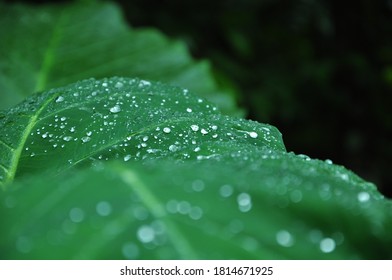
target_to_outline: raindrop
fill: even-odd
[[[179,147],[175,145],[171,145],[170,144],[169,149],[171,152],[175,152],[179,150]]]
[[[196,206],[197,207],[192,207],[189,213],[189,217],[194,220],[198,220],[202,217],[203,213],[202,209],[200,207]]]
[[[48,134],[48,132],[47,132],[43,134],[42,133],[42,138],[47,138]]]
[[[72,140],[72,137],[70,136],[64,136],[63,139],[64,141],[68,142]]]
[[[163,132],[166,133],[170,133],[171,131],[172,130],[168,127],[164,127],[166,128],[163,128]]]
[[[129,161],[131,159],[131,155],[129,154],[125,156],[124,156],[123,160],[124,158],[124,161]]]
[[[66,117],[61,117],[60,119],[61,121],[65,121],[66,119]]]
[[[247,193],[240,193],[237,197],[238,207],[239,205],[239,210],[242,212],[246,212],[250,211],[250,210],[252,206],[251,200],[251,196]]]
[[[226,198],[232,195],[233,193],[233,187],[230,185],[224,185],[220,187],[219,192],[221,196]]]
[[[173,214],[177,212],[177,206],[178,202],[175,200],[171,200],[167,202],[166,205],[166,209],[168,212]]]
[[[197,125],[191,125],[191,129],[196,132],[197,131],[199,130],[199,126]]]
[[[153,241],[155,237],[155,233],[152,227],[150,226],[144,225],[140,227],[137,232],[137,236],[140,242],[144,243],[148,243]]]
[[[118,81],[115,85],[116,88],[122,88],[123,87],[123,83],[119,82]]]
[[[150,138],[147,136],[145,136],[141,139],[145,142]]]
[[[121,107],[118,105],[113,106],[115,107],[110,108],[110,112],[113,113],[119,113],[121,111]]]
[[[277,241],[279,245],[286,247],[290,247],[294,244],[294,240],[292,236],[289,232],[285,230],[280,230],[282,231],[277,232],[276,237],[276,241]]]
[[[201,128],[201,133],[204,135],[208,134],[208,131],[203,128],[202,130]]]
[[[326,159],[325,162],[326,163],[331,165],[332,163],[333,165],[333,161],[329,159]]]
[[[81,139],[83,143],[89,142],[91,139],[90,137],[86,136],[84,137],[81,138]]]
[[[64,101],[64,97],[62,96],[58,96],[55,101],[57,103]]]
[[[370,198],[370,196],[368,192],[360,192],[359,194],[358,192],[357,198],[359,202],[367,202]]]
[[[335,241],[331,238],[324,238],[320,243],[320,250],[324,253],[328,253],[333,252],[336,246]]]
[[[205,183],[201,180],[197,180],[193,181],[192,185],[192,189],[197,192],[199,192],[203,191],[205,187]]]
[[[257,138],[258,136],[259,135],[255,132],[253,131],[248,133],[251,138]]]
[[[126,259],[137,259],[139,255],[139,249],[137,245],[131,242],[128,242],[123,245],[121,250],[123,255]]]
[[[75,133],[75,127],[72,127],[68,130],[73,133],[74,131]]]
[[[69,216],[72,222],[78,223],[83,221],[85,216],[84,211],[82,209],[78,208],[75,207],[70,210]]]
[[[111,214],[112,210],[111,204],[106,201],[100,201],[96,206],[96,212],[101,216],[107,216]]]
[[[189,202],[185,201],[182,201],[177,204],[177,210],[180,214],[184,214],[184,215],[189,213],[191,209],[191,206]]]
[[[191,108],[187,108],[186,111],[190,113],[192,112],[192,109]]]

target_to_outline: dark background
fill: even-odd
[[[239,104],[246,109],[248,118],[276,126],[282,133],[287,150],[321,159],[331,159],[334,163],[346,166],[365,179],[375,183],[385,195],[392,197],[392,149],[391,142],[392,126],[391,101],[392,79],[392,0],[332,1],[312,0],[252,0],[168,1],[137,0],[133,1],[116,1],[121,5],[129,23],[134,27],[155,27],[170,37],[185,41],[194,57],[211,60],[217,77],[223,85],[237,88]]]

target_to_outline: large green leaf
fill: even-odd
[[[273,127],[239,119],[222,116],[213,105],[198,97],[191,95],[185,90],[143,80],[123,78],[112,78],[100,80],[86,80],[34,96],[0,116],[0,169],[1,183],[10,181],[15,177],[52,168],[57,172],[76,165],[92,161],[120,158],[125,161],[139,159],[166,157],[172,156],[178,159],[201,159],[220,155],[211,151],[209,143],[232,141],[236,145],[244,143],[281,151],[285,150],[280,133]]]
[[[368,184],[344,168],[323,162],[276,151],[262,152],[256,147],[251,147],[247,150],[235,151],[226,143],[227,149],[233,151],[220,158],[198,161],[189,160],[179,164],[172,161],[149,161],[144,163],[115,163],[77,172],[69,171],[55,179],[40,175],[21,181],[0,196],[0,214],[2,218],[0,236],[1,259],[219,259],[380,259],[391,258],[392,205],[379,194],[374,185]]]
[[[212,75],[208,61],[198,62],[193,61],[183,43],[176,41],[170,41],[159,32],[153,29],[132,29],[125,23],[118,7],[112,3],[85,3],[77,2],[72,4],[37,6],[16,5],[8,6],[0,3],[0,26],[5,27],[0,29],[0,109],[6,109],[20,101],[32,93],[66,85],[84,79],[93,77],[98,78],[113,76],[128,76],[160,81],[186,87],[214,102],[223,111],[227,113],[238,113],[232,93],[219,88]]]

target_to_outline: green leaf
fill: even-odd
[[[184,44],[178,41],[171,41],[155,29],[131,29],[125,22],[119,8],[114,3],[85,3],[77,2],[64,5],[47,5],[33,6],[0,4],[0,26],[7,26],[0,29],[0,89],[2,93],[0,99],[0,109],[6,109],[16,104],[32,93],[66,85],[87,78],[101,78],[113,76],[127,76],[159,81],[185,87],[214,102],[223,112],[237,115],[241,112],[238,110],[231,92],[220,89],[212,75],[209,63],[205,61],[195,62],[190,56]]]
[[[374,185],[365,182],[344,168],[323,162],[276,151],[262,152],[255,146],[248,150],[234,151],[223,158],[198,161],[186,161],[180,164],[170,161],[152,161],[141,163],[115,163],[77,172],[68,172],[56,178],[38,175],[19,182],[0,196],[0,214],[2,218],[0,237],[1,258],[10,259],[358,259],[391,259],[392,204],[379,194]]]
[[[215,106],[198,97],[188,94],[188,90],[137,79],[117,78],[99,80],[89,79],[65,87],[51,90],[29,98],[24,102],[5,113],[0,120],[0,174],[2,183],[7,183],[15,177],[37,172],[50,168],[58,172],[76,165],[121,157],[124,161],[150,158],[173,157],[179,160],[198,159],[220,156],[210,148],[209,142],[233,142],[233,150],[238,144],[245,143],[268,149],[285,150],[280,134],[274,127],[253,122],[220,115]]]

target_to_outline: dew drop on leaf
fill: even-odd
[[[248,212],[251,208],[252,207],[251,198],[249,194],[247,193],[240,193],[237,198],[238,206],[240,211],[243,212]]]
[[[123,160],[124,158],[124,161],[129,161],[131,159],[131,155],[129,154],[125,156],[124,156]]]
[[[79,208],[75,207],[76,208],[72,208],[69,213],[70,220],[75,223],[79,223],[83,221],[85,215],[83,210]]]
[[[232,195],[233,193],[233,187],[230,185],[226,185],[228,184],[221,186],[219,190],[220,195],[225,198],[226,198]]]
[[[89,142],[91,139],[90,137],[86,136],[84,137],[81,138],[81,139],[83,143]]]
[[[63,139],[64,141],[68,142],[72,140],[72,137],[70,136],[64,136]]]
[[[64,101],[64,97],[62,96],[58,96],[55,101],[57,103]]]
[[[96,212],[101,216],[107,216],[111,214],[112,210],[111,204],[109,202],[105,201],[100,201],[96,206]]]
[[[199,126],[197,125],[191,125],[191,129],[196,132],[197,131],[199,130]]]
[[[137,259],[139,255],[139,249],[137,245],[131,242],[127,242],[129,243],[125,243],[122,247],[122,251],[121,249],[123,256],[127,259],[131,259],[129,260],[136,259]]]
[[[114,113],[119,113],[121,111],[121,107],[118,105],[113,106],[115,107],[110,108],[110,112],[116,114]]]
[[[252,138],[257,138],[258,136],[258,134],[256,132],[252,131],[253,132],[249,132],[249,136]]]
[[[140,227],[137,232],[137,236],[140,242],[144,243],[148,243],[153,241],[155,237],[155,233],[152,227],[150,226],[144,225]]]
[[[331,238],[325,238],[321,240],[320,245],[320,250],[324,253],[328,253],[333,252],[336,246],[335,241]]]
[[[357,198],[359,202],[367,202],[370,198],[370,196],[368,192],[360,192],[359,194],[358,192]]]
[[[289,232],[285,230],[280,230],[282,231],[277,232],[276,236],[276,240],[278,244],[284,247],[290,247],[294,244],[294,240],[292,236]]]
[[[163,128],[163,132],[166,133],[170,133],[171,131],[172,130],[168,127],[164,127],[166,128]]]

